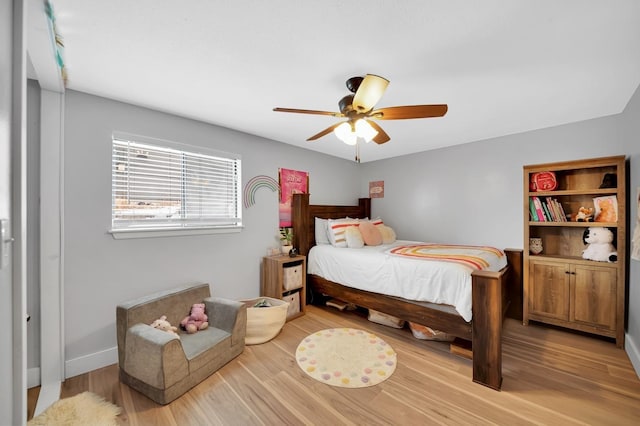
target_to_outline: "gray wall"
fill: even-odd
[[[69,90],[66,95],[65,128],[65,329],[67,373],[115,359],[115,306],[124,300],[191,281],[211,282],[215,294],[236,299],[254,297],[259,293],[259,263],[267,247],[273,245],[278,223],[276,194],[264,188],[256,193],[256,205],[244,210],[244,230],[239,234],[130,240],[114,240],[107,232],[110,222],[110,164],[111,132],[116,130],[242,154],[244,183],[260,173],[277,178],[278,167],[309,171],[312,203],[351,203],[368,192],[368,181],[385,180],[385,198],[372,201],[373,215],[379,215],[398,232],[399,238],[460,243],[473,243],[522,248],[522,165],[529,164],[623,154],[630,158],[631,185],[629,189],[632,201],[640,184],[638,169],[640,158],[640,94],[636,93],[623,113],[619,115],[359,165],[253,136]],[[640,314],[637,307],[640,301],[640,262],[631,261],[627,349],[639,372]],[[632,202],[630,216],[636,218],[636,205]],[[107,357],[94,356],[103,350]]]
[[[358,167],[355,163],[230,130],[73,91],[67,91],[65,96],[64,197],[64,298],[67,375],[82,371],[87,357],[108,350],[107,360],[115,354],[115,308],[118,303],[153,292],[192,282],[209,282],[215,295],[234,299],[251,298],[259,295],[259,275],[261,259],[267,248],[275,244],[278,230],[278,195],[266,188],[256,191],[256,204],[244,210],[243,223],[242,233],[125,240],[114,240],[108,232],[111,219],[111,138],[113,130],[201,146],[242,155],[243,184],[256,175],[267,175],[277,179],[279,167],[308,171],[310,175],[310,191],[313,203],[337,202],[348,204],[355,203],[359,195]]]
[[[522,200],[523,194],[522,165],[616,155],[626,155],[630,160],[631,183],[628,189],[633,201],[640,186],[640,118],[640,88],[632,98],[624,112],[618,115],[482,141],[474,143],[363,164],[361,168],[361,192],[366,193],[370,181],[384,180],[384,198],[372,200],[372,215],[378,216],[395,229],[400,238],[439,242],[488,244],[500,247],[523,248]],[[638,353],[640,342],[640,262],[630,261],[629,315],[627,348],[636,368],[640,373],[640,360]],[[630,217],[635,219],[637,206],[632,202]],[[629,233],[636,229],[634,220]]]
[[[37,81],[28,79],[27,86],[27,207],[28,238],[27,251],[27,313],[32,316],[27,328],[27,369],[39,368],[40,362],[40,239],[40,121],[40,87]]]
[[[631,225],[629,230],[630,238],[633,238],[633,233],[640,221],[640,212],[638,212],[638,199],[640,192],[640,86],[622,114],[620,131],[628,141],[628,154],[630,158],[630,183],[629,187],[630,197],[630,219]],[[632,358],[636,371],[640,377],[640,261],[630,259],[630,281],[628,303],[628,337],[626,350]]]

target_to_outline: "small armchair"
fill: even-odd
[[[246,307],[244,303],[210,296],[209,284],[200,284],[175,289],[154,294],[118,305],[116,309],[116,321],[120,380],[160,404],[168,404],[202,381],[244,351],[246,330]],[[192,334],[181,332],[179,336],[154,328],[149,325],[162,315],[166,315],[172,325],[179,325],[181,319],[188,315],[193,303],[204,303],[210,327]]]

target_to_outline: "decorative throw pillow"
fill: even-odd
[[[390,244],[396,241],[396,236],[395,232],[391,227],[384,225],[380,225],[378,228],[381,234],[382,240],[382,244]]]
[[[328,233],[328,220],[316,217],[315,218],[315,240],[317,245],[324,244],[330,244]]]
[[[379,217],[375,217],[377,218],[370,219],[369,222],[370,222],[376,226],[380,226],[384,224],[381,218]]]
[[[364,242],[361,234],[357,226],[348,226],[345,230],[345,236],[348,249],[349,248],[360,248],[364,247]]]
[[[333,246],[338,247],[347,248],[345,233],[346,228],[350,226],[358,226],[358,219],[351,219],[345,218],[343,219],[328,219],[328,234],[330,242]]]
[[[371,246],[376,246],[382,244],[382,236],[379,229],[371,222],[363,222],[359,224],[359,229],[365,244]]]

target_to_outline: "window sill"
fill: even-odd
[[[228,227],[206,228],[178,228],[156,229],[112,229],[108,231],[114,239],[133,239],[144,238],[167,237],[187,236],[198,235],[224,234],[241,232],[243,226],[230,226]]]

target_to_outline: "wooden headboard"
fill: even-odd
[[[309,194],[293,194],[292,209],[293,243],[294,247],[298,249],[299,253],[307,256],[309,249],[315,245],[315,217],[327,219],[335,219],[347,217],[360,218],[371,217],[371,198],[360,198],[358,205],[350,206],[328,205],[309,205]]]

